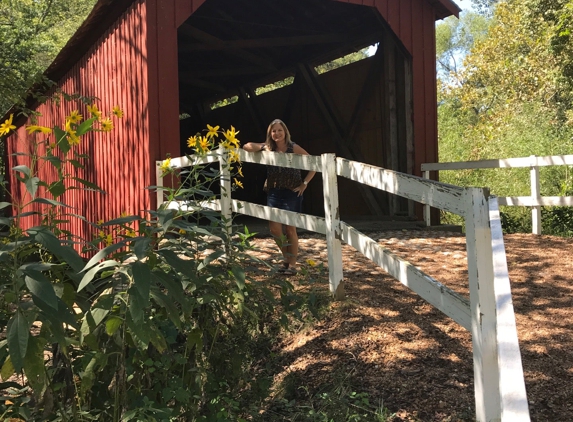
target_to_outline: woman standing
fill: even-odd
[[[272,166],[268,165],[267,170],[267,179],[263,188],[267,193],[267,206],[295,212],[302,212],[302,206],[303,194],[308,184],[315,175],[315,171],[310,171],[303,180],[300,169]],[[250,142],[242,146],[246,152],[271,151],[281,153],[293,153],[303,155],[309,155],[307,151],[292,141],[287,127],[283,121],[275,119],[268,126],[265,143],[256,143]],[[278,271],[284,274],[293,275],[297,272],[298,238],[295,226],[284,225],[278,222],[270,221],[269,226],[270,232],[283,254],[283,262]]]

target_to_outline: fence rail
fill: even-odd
[[[530,178],[531,196],[504,197],[498,197],[498,204],[504,206],[524,206],[531,207],[532,211],[532,233],[537,234],[541,234],[542,230],[541,217],[541,206],[573,206],[573,196],[560,196],[542,197],[540,194],[540,186],[539,167],[563,165],[573,165],[573,155],[568,155],[546,156],[540,157],[534,155],[527,157],[458,162],[436,163],[425,163],[420,166],[425,179],[430,179],[430,171],[453,170],[479,169],[494,168],[530,168]],[[427,225],[430,226],[430,205],[424,206],[424,218]]]
[[[158,206],[183,210],[201,207],[219,210],[228,222],[233,212],[283,223],[326,235],[330,292],[337,298],[342,298],[344,294],[341,241],[345,242],[373,261],[401,283],[409,288],[471,332],[473,349],[476,420],[481,421],[530,421],[522,367],[497,200],[484,189],[458,187],[336,157],[333,153],[316,156],[304,156],[293,154],[276,154],[271,152],[251,153],[241,150],[239,156],[242,161],[322,172],[325,214],[325,218],[281,210],[262,205],[232,199],[226,152],[220,148],[218,153],[207,158],[184,157],[171,160],[171,165],[179,167],[219,161],[221,170],[221,199],[199,203],[173,202],[164,203],[163,191],[158,193]],[[469,298],[457,293],[382,246],[366,235],[340,220],[337,182],[339,176],[430,206],[450,211],[464,217],[466,224],[466,240],[469,282]],[[163,186],[160,167],[163,162],[157,162],[157,187]]]

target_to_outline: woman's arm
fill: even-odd
[[[308,184],[312,179],[315,176],[316,172],[314,171],[309,171],[305,177],[304,176],[303,182],[300,186],[294,189],[293,190],[293,191],[298,192],[299,196],[303,194],[304,190],[305,191]],[[297,154],[304,155],[310,155],[309,153],[297,144],[295,144],[293,148],[293,152]]]
[[[266,143],[260,143],[250,142],[243,145],[243,149],[248,152],[256,152],[263,151],[265,147]]]

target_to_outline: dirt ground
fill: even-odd
[[[470,333],[405,287],[352,248],[343,245],[343,264],[346,286],[346,299],[332,304],[332,310],[311,329],[288,336],[276,349],[284,358],[284,372],[297,373],[302,384],[313,387],[319,392],[322,383],[328,382],[328,374],[341,369],[358,382],[360,391],[368,393],[371,403],[381,403],[395,415],[393,421],[474,421],[473,371]],[[504,237],[531,417],[532,421],[573,421],[573,339],[571,321],[573,315],[572,256],[573,239],[525,234],[512,234]],[[450,288],[467,296],[468,284],[465,237],[458,233],[420,230],[370,232],[369,236]],[[320,264],[327,265],[326,245],[323,236],[305,234],[300,237],[300,260],[312,276],[327,281],[326,269],[319,272]],[[277,259],[274,243],[268,238],[257,238],[254,243],[262,250],[258,254],[265,259]],[[290,278],[295,283],[304,276],[300,274]],[[309,258],[319,265],[304,264]]]

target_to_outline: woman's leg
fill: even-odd
[[[297,267],[298,247],[298,241],[297,228],[294,226],[290,226],[286,226],[286,238],[287,242],[286,249],[286,253],[285,257],[287,262],[289,263],[289,267]]]
[[[277,245],[281,251],[283,255],[283,261],[288,264],[288,241],[283,233],[282,228],[283,227],[282,223],[271,221],[269,221],[269,230]]]

